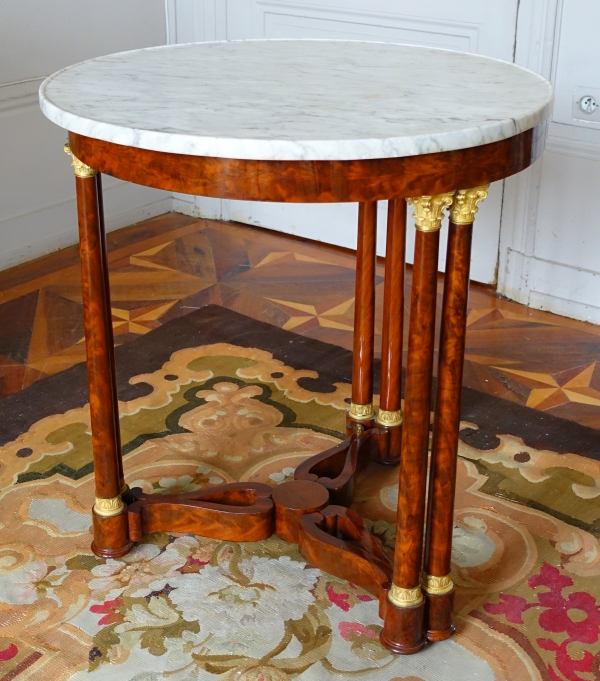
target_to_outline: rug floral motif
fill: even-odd
[[[409,657],[392,656],[377,640],[381,629],[376,600],[362,589],[308,565],[294,546],[274,537],[255,543],[223,542],[186,535],[159,533],[145,537],[130,553],[117,560],[99,560],[90,550],[90,506],[94,495],[88,406],[44,418],[0,451],[0,681],[16,679],[155,681],[258,681],[364,679],[369,681],[510,680],[586,681],[600,678],[600,552],[598,543],[600,511],[600,463],[578,456],[531,449],[514,436],[499,434],[499,447],[483,451],[460,442],[453,558],[458,633],[454,638]],[[119,404],[127,484],[158,494],[193,490],[232,481],[261,481],[275,486],[291,478],[298,463],[342,439],[350,385],[341,382],[328,394],[302,388],[316,372],[292,369],[263,350],[222,343],[178,350],[160,369],[129,380],[147,386],[144,396]],[[373,465],[362,476],[354,506],[386,547],[393,549],[398,469]],[[462,423],[463,429],[477,430],[477,424]]]

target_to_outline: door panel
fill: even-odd
[[[518,0],[456,0],[452,4],[436,0],[423,0],[418,3],[406,0],[323,0],[317,4],[276,0],[226,0],[226,39],[261,38],[325,38],[385,41],[461,50],[513,61]],[[228,209],[231,219],[350,248],[356,248],[357,205],[289,205],[231,201]],[[482,206],[476,224],[473,247],[472,279],[485,283],[495,283],[503,187],[502,182],[492,187],[489,198]],[[385,225],[387,205],[383,202],[379,207],[378,254],[385,255]],[[415,229],[409,229],[408,259],[411,263]],[[443,247],[440,256],[440,269],[444,268],[446,238],[442,238]]]

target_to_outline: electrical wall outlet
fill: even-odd
[[[579,125],[584,124],[590,127],[600,128],[600,88],[584,87],[576,87],[573,97],[572,110],[572,115],[575,123]]]

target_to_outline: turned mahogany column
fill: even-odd
[[[112,340],[109,347],[110,354],[109,363],[111,374],[111,378],[113,385],[112,392],[114,405],[113,408],[113,415],[115,420],[114,431],[116,442],[116,449],[119,454],[118,456],[120,487],[122,497],[126,496],[129,492],[129,486],[125,483],[122,456],[117,388],[116,369],[114,351],[114,341]],[[99,218],[103,244],[102,253],[103,260],[102,266],[107,305],[105,312],[107,316],[107,325],[110,329],[111,337],[112,338],[112,315],[110,301],[110,289],[104,218],[102,179],[101,173],[98,172],[95,176]]]
[[[357,250],[357,262],[355,292],[354,334],[352,380],[352,400],[347,419],[347,435],[354,433],[360,434],[364,428],[370,428],[374,423],[375,412],[373,406],[373,368],[375,301],[376,228],[377,216],[377,203],[373,201],[359,203]]]
[[[444,209],[451,205],[453,193],[408,199],[415,211],[416,233],[410,317],[402,444],[402,455],[400,461],[397,524],[393,581],[382,603],[384,619],[381,641],[389,649],[398,653],[410,654],[419,651],[427,642],[424,626],[424,600],[421,588],[421,581],[426,487],[435,327],[439,238]]]
[[[427,636],[430,641],[442,640],[451,636],[455,629],[452,617],[454,586],[450,576],[454,502],[456,479],[462,379],[464,358],[468,294],[471,255],[472,227],[478,203],[486,198],[488,186],[456,192],[451,210],[449,230],[441,326],[436,408],[430,474],[427,531],[423,585],[427,602]]]
[[[406,226],[406,199],[396,199],[388,201],[388,210],[384,294],[382,340],[380,405],[377,416],[379,433],[377,459],[381,463],[397,463],[400,457],[402,432],[401,389],[403,336]]]
[[[100,184],[97,179],[98,172],[77,159],[66,144],[65,151],[72,156],[76,185],[82,276],[82,290],[86,344],[88,379],[96,493],[93,514],[94,538],[91,549],[98,555],[104,557],[118,557],[128,552],[132,545],[129,539],[126,508],[121,496],[123,488],[123,473],[118,431],[118,413],[114,366],[114,347],[110,308],[105,234],[99,194]]]

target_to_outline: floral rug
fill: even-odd
[[[524,410],[522,419],[503,422],[501,399],[494,414],[464,406],[459,457],[453,559],[458,632],[454,637],[409,657],[393,656],[377,641],[381,627],[376,600],[362,589],[306,564],[294,546],[274,537],[257,543],[222,542],[186,535],[151,534],[120,560],[99,560],[90,550],[90,508],[94,494],[89,423],[83,367],[75,367],[3,401],[3,426],[0,453],[0,681],[39,679],[82,681],[259,681],[364,679],[368,681],[509,680],[589,681],[600,678],[600,462],[592,458],[595,433],[551,417],[543,426]],[[231,481],[261,481],[275,486],[291,478],[298,463],[341,439],[349,396],[348,353],[211,306],[171,323],[118,350],[121,425],[127,483],[155,493],[192,490]],[[373,465],[363,474],[353,506],[387,547],[393,549],[398,469]],[[538,446],[545,433],[563,434],[556,449]]]

